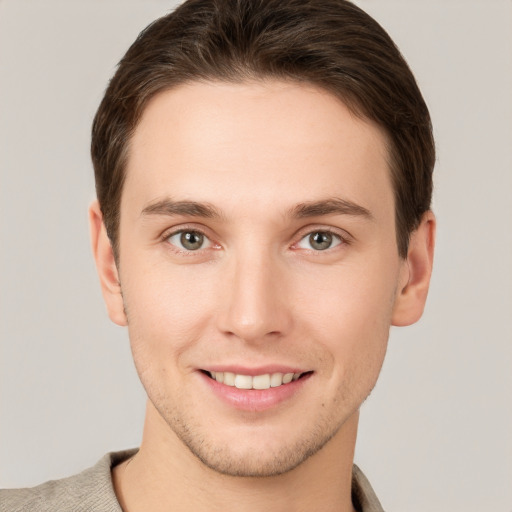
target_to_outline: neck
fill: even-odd
[[[168,427],[152,406],[148,403],[143,439],[140,450],[133,458],[114,468],[113,477],[115,490],[124,512],[139,512],[143,511],[158,512],[171,509],[178,512],[195,511],[250,512],[299,511],[314,510],[346,512],[354,512],[351,497],[352,468],[358,421],[358,412],[354,413],[324,447],[293,470],[281,475],[269,477],[236,477],[221,474],[209,468],[196,458]]]

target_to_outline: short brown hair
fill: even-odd
[[[389,141],[389,162],[394,190],[398,252],[406,258],[410,234],[418,225],[423,214],[430,208],[435,151],[429,112],[410,69],[389,36],[379,24],[351,2],[342,0],[188,0],[171,13],[153,22],[141,33],[122,59],[106,91],[93,122],[91,151],[95,174],[97,194],[108,235],[117,255],[120,202],[130,141],[147,101],[157,93],[183,83],[203,80],[236,82],[267,78],[315,84],[340,98],[356,115],[373,121],[386,131]]]

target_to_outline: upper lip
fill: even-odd
[[[201,370],[212,372],[228,372],[240,375],[254,376],[268,374],[281,373],[285,374],[290,373],[304,373],[310,371],[296,366],[275,364],[261,366],[252,368],[240,365],[225,365],[217,364],[219,365],[214,365],[202,367]]]

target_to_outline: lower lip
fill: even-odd
[[[249,390],[240,389],[220,383],[206,375],[202,372],[198,372],[204,381],[217,397],[232,407],[240,410],[258,412],[273,408],[285,401],[290,399],[300,391],[306,382],[312,375],[308,374],[295,381],[276,387],[260,390],[253,389]]]

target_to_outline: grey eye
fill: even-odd
[[[335,234],[328,231],[316,231],[307,235],[303,238],[299,242],[298,246],[302,248],[311,250],[320,251],[326,250],[336,246],[342,243],[341,237]]]
[[[180,249],[188,251],[195,251],[209,247],[210,243],[209,239],[199,231],[180,231],[171,235],[168,239],[170,243],[174,245]]]
[[[309,237],[309,242],[311,247],[317,250],[323,250],[328,249],[331,245],[333,236],[329,233],[316,232],[318,233],[312,233]]]

